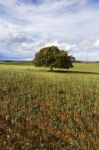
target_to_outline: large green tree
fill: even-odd
[[[33,63],[35,66],[39,66],[50,67],[52,72],[53,68],[53,67],[60,68],[64,68],[68,69],[72,67],[73,67],[72,62],[74,59],[74,57],[70,56],[68,56],[68,53],[66,51],[62,50],[61,51],[58,47],[54,46],[49,46],[51,47],[46,47],[41,49],[38,53],[35,54],[35,59],[34,57]]]

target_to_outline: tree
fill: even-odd
[[[72,62],[74,59],[74,57],[70,56],[68,56],[68,53],[66,51],[62,50],[61,51],[58,47],[54,46],[49,46],[51,47],[46,47],[41,49],[38,53],[35,54],[35,59],[34,57],[33,63],[35,66],[39,66],[50,67],[52,72],[53,68],[53,67],[58,68],[64,68],[68,69],[72,67],[73,67]]]

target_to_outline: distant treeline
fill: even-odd
[[[75,61],[75,63],[99,63],[99,61]]]
[[[0,61],[0,64],[4,64],[13,65],[33,65],[32,61],[19,61],[7,60],[3,60],[5,61]]]
[[[10,64],[15,65],[16,63],[16,65],[20,64],[21,65],[33,65],[33,62],[31,61],[18,61],[8,60],[4,60],[2,61],[1,59],[0,64]],[[99,61],[93,61],[95,62],[89,61],[75,61],[75,63],[99,63]]]

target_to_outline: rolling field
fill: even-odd
[[[50,72],[50,68],[36,68],[30,63],[0,63],[0,150],[98,150],[99,148],[99,99],[99,63],[75,63],[74,65],[75,67],[69,70],[62,70],[54,69],[54,72]]]

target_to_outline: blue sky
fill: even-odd
[[[77,60],[99,61],[99,0],[0,0],[0,59],[3,60],[7,59],[18,60],[31,60],[36,52],[41,48],[47,46],[53,45],[57,46],[61,49],[67,50],[69,54],[71,54],[76,57]]]

